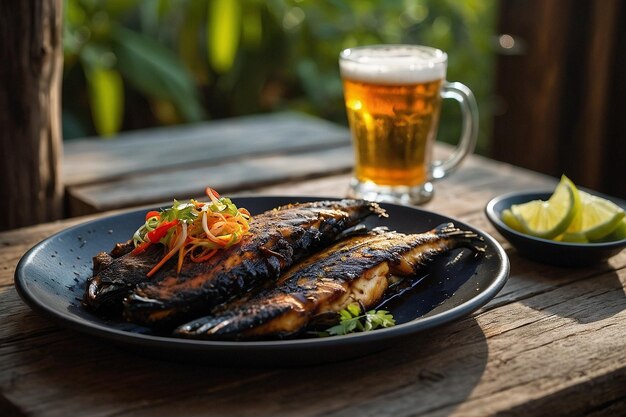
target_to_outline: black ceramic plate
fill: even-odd
[[[626,247],[626,239],[616,241],[600,243],[579,243],[559,242],[530,236],[508,227],[501,219],[501,212],[515,204],[520,204],[535,200],[548,200],[553,192],[547,191],[526,191],[507,194],[492,199],[485,208],[485,213],[492,224],[523,256],[538,262],[559,266],[572,267],[586,266],[603,261],[615,255]],[[612,201],[626,210],[626,201],[593,192],[595,194]]]
[[[399,323],[394,327],[343,336],[276,341],[230,342],[186,340],[152,334],[149,329],[128,323],[104,320],[83,309],[80,302],[86,281],[91,275],[91,257],[101,251],[109,251],[115,243],[127,240],[144,220],[146,210],[129,212],[100,219],[70,228],[46,239],[27,252],[20,261],[16,269],[15,282],[19,294],[32,308],[73,329],[102,338],[146,354],[182,360],[201,360],[218,365],[299,365],[335,361],[359,356],[387,348],[403,337],[436,327],[468,315],[492,299],[503,286],[509,274],[509,262],[504,250],[492,237],[479,230],[444,216],[414,208],[388,204],[381,204],[389,213],[388,219],[371,218],[365,223],[369,226],[385,226],[408,234],[429,230],[442,223],[452,221],[459,226],[478,232],[485,239],[486,249],[484,256],[476,257],[467,249],[453,251],[447,256],[441,257],[426,270],[417,285],[410,291],[392,300],[386,305]],[[308,197],[243,197],[232,199],[240,207],[245,207],[255,214],[286,203],[320,200]]]

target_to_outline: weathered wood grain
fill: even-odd
[[[0,199],[3,203],[0,231],[54,220],[62,216],[63,188],[60,179],[62,151],[61,114],[61,83],[63,64],[62,28],[63,4],[62,0],[35,0],[24,2],[0,2],[0,9],[0,74],[0,195]]]
[[[367,357],[339,363],[296,369],[231,369],[153,360],[59,327],[31,311],[20,301],[11,285],[15,262],[27,248],[52,232],[86,219],[82,218],[0,234],[0,315],[0,389],[5,400],[21,415],[48,416],[116,416],[195,415],[400,416],[583,415],[590,411],[600,415],[622,411],[626,400],[622,387],[626,379],[626,296],[626,251],[606,263],[585,269],[567,269],[545,266],[523,259],[491,228],[482,212],[487,197],[508,187],[550,185],[554,179],[533,175],[505,166],[493,166],[499,175],[488,175],[480,169],[490,170],[489,160],[472,159],[457,176],[438,184],[437,194],[428,208],[461,219],[492,234],[504,243],[512,263],[511,279],[497,297],[471,317],[427,333],[410,337],[387,351]],[[254,190],[261,193],[337,195],[349,175],[340,175]]]
[[[209,185],[223,192],[231,193],[243,189],[349,171],[353,165],[349,131],[344,127],[298,113],[279,113],[263,116],[251,116],[188,126],[130,132],[110,141],[83,140],[68,142],[65,151],[64,167],[68,216],[74,216],[114,209],[164,201],[173,198],[185,199],[202,195],[205,187]]]
[[[63,180],[65,185],[72,186],[116,179],[143,173],[158,172],[181,166],[192,168],[204,167],[259,154],[269,155],[334,147],[348,144],[351,138],[344,127],[299,113],[275,113],[261,116],[252,116],[207,122],[190,125],[127,132],[106,141],[90,139],[68,141],[64,147]]]
[[[500,2],[497,23],[497,33],[512,35],[515,39],[515,49],[495,55],[494,97],[498,97],[498,110],[494,112],[491,156],[495,158],[556,176],[565,172],[575,183],[626,199],[626,182],[619,180],[623,175],[623,157],[626,153],[626,135],[623,128],[622,111],[626,103],[626,87],[620,70],[626,62],[626,51],[623,47],[624,33],[622,23],[626,18],[626,9],[622,1],[580,2],[573,0],[556,2],[506,0]]]
[[[209,125],[192,126],[189,131],[179,128],[163,131],[156,130],[157,141],[148,148],[162,148],[174,155],[165,165],[157,161],[163,157],[150,154],[139,159],[134,156],[148,147],[145,143],[151,139],[150,133],[132,134],[107,148],[102,142],[85,141],[70,143],[65,164],[68,175],[67,198],[69,215],[75,216],[115,209],[201,196],[205,187],[209,185],[223,193],[264,190],[279,194],[286,189],[293,195],[303,180],[331,175],[350,171],[353,165],[353,153],[350,147],[348,129],[301,115],[277,114],[269,118],[249,117],[237,122],[214,122]],[[464,164],[459,172],[454,173],[455,181],[442,180],[437,183],[438,201],[445,200],[452,206],[468,207],[468,199],[473,199],[480,204],[484,203],[486,195],[467,192],[473,188],[493,190],[492,196],[516,189],[530,188],[546,183],[547,176],[529,173],[519,178],[510,171],[512,167],[501,164],[497,178],[491,175],[494,163],[484,158],[476,156]],[[336,197],[345,195],[348,188],[348,176],[336,187],[328,187]],[[435,151],[436,158],[443,159],[453,150],[449,145],[437,144]],[[195,142],[204,136],[211,136],[203,146]],[[181,167],[176,164],[185,160],[195,162]],[[309,189],[307,194],[319,195],[316,189]],[[253,145],[249,144],[248,136],[256,137]],[[98,168],[103,161],[110,169]],[[77,175],[80,170],[86,171],[86,177]],[[197,149],[191,156],[184,150]],[[88,166],[93,160],[95,167]],[[294,138],[285,140],[290,134]]]
[[[68,196],[70,213],[77,215],[160,202],[173,198],[185,200],[191,197],[199,197],[204,195],[204,191],[207,186],[217,189],[221,194],[230,194],[243,188],[300,180],[307,178],[349,171],[353,165],[351,148],[346,146],[294,154],[286,154],[259,156],[249,160],[241,160],[198,167],[178,170],[174,172],[162,171],[143,175],[139,174],[122,180],[68,188]]]
[[[584,382],[622,377],[624,340],[612,336],[626,332],[624,286],[626,277],[623,271],[618,279],[612,274],[582,280],[494,309],[422,336],[410,338],[388,351],[369,357],[337,364],[293,370],[230,370],[154,361],[121,351],[90,338],[57,328],[24,307],[9,303],[8,308],[21,311],[22,325],[2,326],[3,337],[0,352],[4,364],[10,364],[10,373],[4,365],[0,373],[3,392],[13,403],[27,404],[24,413],[40,415],[168,415],[184,409],[186,415],[204,415],[209,409],[212,415],[373,415],[490,415],[550,396],[557,399],[560,392],[573,390],[585,400],[559,406],[551,415],[580,414],[589,405],[596,406],[599,399],[608,403],[620,398],[623,391],[603,389],[590,400],[584,395],[595,386]],[[598,308],[599,294],[609,295],[610,302]],[[11,288],[8,295],[2,292],[2,302],[17,298]]]

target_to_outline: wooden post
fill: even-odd
[[[61,112],[60,101],[62,69],[62,0],[30,0],[26,1],[0,0],[0,101],[0,230],[19,227],[60,218],[62,214],[62,188],[60,176],[60,159],[62,155]]]
[[[581,0],[545,1],[540,0],[501,0],[499,4],[499,33],[511,35],[521,41],[519,53],[500,54],[497,58],[495,90],[499,107],[494,118],[493,140],[490,154],[493,158],[558,177],[564,173],[577,184],[626,199],[626,184],[623,171],[626,142],[626,131],[623,127],[623,110],[626,104],[626,79],[624,75],[626,27],[622,23],[626,15],[626,4],[619,0],[606,0],[598,3]]]

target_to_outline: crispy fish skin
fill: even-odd
[[[455,248],[465,246],[480,252],[481,239],[474,232],[461,230],[450,224],[441,225],[429,232],[409,235],[386,231],[374,231],[362,236],[353,236],[339,242],[293,267],[280,278],[276,287],[264,291],[245,301],[233,303],[215,314],[189,322],[175,329],[174,335],[187,338],[223,340],[242,340],[290,337],[303,331],[315,318],[332,316],[336,318],[336,313],[355,302],[361,303],[366,308],[373,308],[381,301],[392,280],[415,275],[419,269],[437,256]]]
[[[112,315],[121,312],[123,298],[134,288],[136,284],[146,279],[146,274],[158,261],[163,251],[155,246],[150,248],[141,257],[128,255],[134,247],[132,240],[124,243],[118,243],[110,253],[102,252],[93,257],[93,276],[88,280],[82,302],[85,307],[96,312]]]
[[[283,271],[295,262],[328,245],[342,232],[357,224],[370,215],[384,215],[384,211],[377,204],[360,200],[341,200],[293,204],[277,208],[253,217],[249,232],[239,244],[222,251],[208,261],[201,263],[186,262],[179,274],[172,269],[158,280],[139,283],[124,301],[124,315],[128,320],[139,324],[168,326],[182,323],[192,315],[205,314],[218,305],[275,281]]]

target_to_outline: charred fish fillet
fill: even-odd
[[[373,214],[382,216],[385,212],[377,204],[360,200],[343,200],[339,201],[321,201],[283,206],[253,217],[249,232],[240,243],[220,252],[205,263],[185,263],[178,275],[173,268],[168,268],[167,272],[160,272],[159,279],[140,282],[124,301],[124,315],[129,321],[149,325],[169,325],[182,322],[194,314],[205,314],[218,305],[244,295],[251,291],[275,282],[280,274],[296,262],[331,243],[343,232]]]
[[[276,287],[262,291],[248,300],[231,303],[215,314],[192,321],[177,328],[174,333],[180,337],[201,339],[236,340],[275,338],[283,338],[299,334],[317,319],[331,315],[336,319],[336,313],[355,302],[360,303],[366,308],[373,308],[380,302],[391,283],[413,276],[424,266],[437,256],[458,247],[468,247],[478,252],[483,251],[482,240],[475,232],[457,229],[452,223],[442,225],[426,233],[410,235],[387,231],[373,231],[365,235],[353,236],[339,242],[293,267],[280,278]]]
[[[133,256],[129,255],[134,246],[131,240],[125,243],[118,243],[110,253],[102,252],[97,254],[93,259],[93,276],[88,280],[82,304],[95,312],[112,314],[121,312],[123,298],[140,282],[146,279],[146,274],[159,260],[162,255],[162,250],[156,246],[150,248],[140,256]]]

